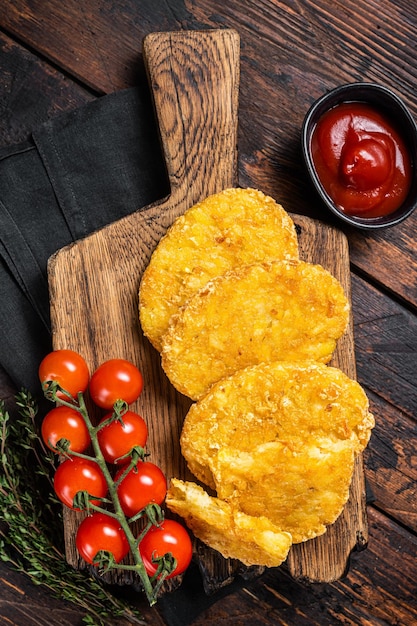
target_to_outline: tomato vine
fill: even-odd
[[[140,625],[146,624],[140,612],[112,594],[110,590],[86,570],[76,570],[66,563],[62,537],[62,509],[52,490],[52,477],[56,468],[55,457],[49,448],[44,447],[38,433],[37,422],[39,415],[38,402],[29,391],[22,389],[15,397],[17,412],[12,404],[8,406],[4,400],[0,400],[0,520],[0,560],[19,572],[23,573],[36,585],[44,587],[56,597],[72,603],[85,613],[82,622],[93,626],[116,625],[121,620]],[[28,467],[37,467],[36,471],[28,471]]]
[[[142,588],[151,607],[157,602],[158,594],[165,580],[181,573],[188,567],[192,557],[192,545],[188,533],[178,522],[167,520],[167,532],[164,526],[165,517],[162,507],[166,492],[166,480],[157,466],[145,460],[148,455],[144,449],[143,427],[139,429],[138,440],[141,444],[125,450],[123,455],[109,464],[100,444],[104,430],[115,425],[124,426],[123,418],[129,411],[129,404],[137,399],[142,390],[143,384],[142,376],[132,363],[118,359],[114,359],[99,366],[90,379],[93,384],[93,397],[99,398],[98,405],[107,411],[110,407],[106,398],[111,397],[112,413],[107,413],[95,426],[90,417],[83,391],[73,394],[65,389],[65,373],[50,380],[41,374],[51,370],[44,366],[40,368],[40,375],[45,397],[57,405],[75,411],[82,417],[83,425],[87,430],[91,447],[87,452],[71,446],[71,441],[64,436],[58,439],[56,433],[45,432],[45,444],[65,458],[64,464],[74,462],[74,478],[68,478],[65,487],[74,495],[73,502],[61,497],[65,505],[88,512],[88,523],[80,525],[76,539],[77,548],[87,561],[97,566],[103,573],[115,568],[134,572],[139,576]],[[86,466],[85,473],[93,473],[87,465],[93,463],[103,476],[107,485],[107,492],[89,493],[83,482],[83,462]],[[148,472],[144,479],[153,487],[144,489],[138,482],[142,472]],[[123,561],[126,552],[124,545],[125,540],[134,564]],[[45,358],[52,358],[59,375],[64,370],[56,365],[57,355],[53,353]],[[127,501],[124,492],[132,481],[132,488]],[[106,532],[102,532],[102,525],[108,523],[112,528]],[[142,541],[146,549],[146,567],[143,558]],[[114,461],[119,462],[118,471],[114,477]],[[169,533],[175,537],[170,536],[165,546],[164,537]],[[79,367],[79,355],[75,354],[74,360]],[[113,537],[113,541],[106,541],[105,535]],[[139,497],[135,491],[139,487],[142,493]],[[126,386],[126,376],[132,384]],[[56,485],[56,491],[59,496],[61,491]],[[95,531],[90,530],[96,522]],[[156,543],[152,544],[153,535]]]

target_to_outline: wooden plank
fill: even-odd
[[[366,553],[353,555],[351,570],[346,578],[328,585],[314,585],[292,579],[284,567],[268,570],[261,578],[244,586],[207,609],[192,622],[193,626],[217,626],[221,624],[239,624],[250,623],[259,626],[331,626],[342,624],[346,626],[366,626],[411,625],[417,623],[417,600],[415,592],[415,582],[417,575],[417,542],[415,537],[371,507],[369,513],[370,532],[372,539]]]
[[[401,0],[331,2],[327,0],[303,0],[294,12],[294,4],[273,2],[200,0],[198,4],[174,2],[169,13],[152,0],[123,2],[123,10],[111,3],[96,0],[88,6],[71,0],[62,8],[57,1],[4,0],[0,14],[0,28],[65,71],[61,74],[43,61],[27,62],[36,56],[14,43],[13,63],[8,66],[10,38],[1,36],[1,45],[2,115],[0,130],[2,146],[24,139],[37,121],[83,102],[72,94],[71,74],[99,93],[142,82],[140,47],[144,34],[156,30],[229,25],[239,30],[243,43],[239,144],[239,184],[259,187],[278,198],[289,210],[329,220],[307,184],[298,148],[298,130],[309,101],[343,80],[370,79],[389,85],[405,96],[415,114],[417,110],[415,88],[417,51],[414,45],[417,5]],[[332,624],[340,621],[353,624],[398,623],[409,624],[417,622],[415,591],[415,551],[412,534],[397,532],[392,521],[370,509],[371,539],[367,553],[354,556],[349,578],[332,585],[307,586],[289,579],[284,568],[269,572],[247,590],[222,600],[193,624],[241,623],[249,614],[255,623]],[[415,459],[410,421],[415,410],[415,393],[410,371],[401,377],[399,361],[413,366],[413,317],[381,306],[390,299],[379,292],[377,308],[368,282],[359,293],[354,279],[353,290],[359,380],[366,383],[380,397],[371,396],[378,423],[365,458],[369,466],[368,476],[377,498],[377,504],[415,531],[415,510],[413,494]],[[414,307],[416,286],[413,242],[414,220],[377,236],[348,233],[353,263],[374,281],[386,284]],[[14,612],[7,583],[12,575],[5,567],[1,583],[4,617],[20,625],[49,621],[54,602],[47,598],[43,609],[38,605],[39,589],[27,584],[22,614]],[[404,566],[403,556],[412,555]],[[28,96],[32,106],[26,112]]]
[[[417,505],[415,494],[417,475],[416,395],[415,375],[417,324],[416,317],[406,308],[394,301],[360,278],[354,277],[352,281],[352,296],[355,315],[355,332],[358,379],[363,381],[366,386],[376,424],[368,447],[364,454],[368,484],[376,506],[413,531],[417,532]]]
[[[371,507],[369,511],[370,532],[372,539],[365,554],[354,555],[352,566],[346,579],[327,585],[317,585],[295,580],[289,574],[285,567],[268,570],[262,577],[233,588],[233,594],[220,593],[205,603],[195,596],[197,585],[180,600],[173,598],[172,606],[176,613],[178,624],[182,614],[193,626],[217,626],[221,624],[242,624],[250,616],[251,623],[264,626],[284,626],[288,625],[331,626],[338,623],[371,626],[378,624],[417,624],[417,600],[415,592],[415,582],[417,575],[417,549],[416,538],[387,517]],[[37,626],[50,623],[52,611],[54,625],[81,624],[83,613],[68,603],[58,601],[51,597],[47,590],[34,586],[24,574],[12,571],[4,564],[0,563],[0,619],[6,624],[10,622],[17,626]],[[172,621],[160,619],[156,608],[148,610],[137,596],[131,596],[132,605],[140,605],[148,624],[161,626]],[[170,604],[166,604],[165,611],[170,612]],[[119,625],[128,626],[122,620]]]
[[[395,406],[411,420],[416,421],[416,403],[417,399],[416,382],[417,322],[416,316],[403,306],[361,278],[354,277],[352,282],[353,306],[355,313],[355,336],[357,365],[360,378],[366,383],[368,389],[377,395],[388,404]]]
[[[140,333],[138,318],[138,288],[142,273],[157,242],[175,218],[200,199],[236,182],[236,143],[239,69],[239,39],[236,33],[224,30],[187,33],[170,33],[149,35],[144,46],[172,192],[165,201],[128,217],[61,251],[51,261],[49,267],[52,327],[54,347],[71,347],[84,355],[92,371],[100,362],[116,356],[126,358],[138,364],[144,374],[145,388],[135,408],[145,417],[150,429],[149,448],[152,452],[152,460],[163,468],[167,477],[187,475],[179,447],[179,438],[182,422],[190,402],[174,391],[161,370],[159,356]],[[69,562],[80,566],[74,543],[74,534],[78,521],[77,516],[67,511],[66,518],[67,555]],[[234,565],[222,560],[222,578],[229,579]],[[210,573],[213,566],[212,552],[208,553],[205,570]]]
[[[116,5],[99,0],[81,9],[78,0],[70,0],[64,5],[53,0],[31,3],[26,0],[4,0],[5,9],[0,15],[0,26],[15,34],[29,46],[99,93],[108,93],[143,81],[143,67],[140,48],[144,36],[153,30],[190,29],[227,25],[240,33],[245,50],[242,60],[242,83],[239,142],[239,185],[257,187],[279,200],[287,210],[334,223],[309,184],[299,151],[299,135],[303,118],[313,100],[337,85],[358,80],[373,81],[391,88],[404,98],[413,115],[417,115],[417,99],[415,93],[417,51],[414,45],[414,25],[417,20],[417,6],[409,2],[405,10],[400,0],[393,4],[390,0],[351,0],[329,4],[328,0],[304,0],[296,12],[291,5],[259,2],[246,0],[244,11],[240,2],[222,3],[217,0],[202,0],[189,11],[182,1],[175,3],[175,10],[169,13],[156,2],[124,2],[123,11]],[[413,234],[417,225],[417,213],[405,223],[376,235],[355,234],[347,230],[351,244],[351,260],[355,265],[417,307],[416,263],[408,272],[401,271],[413,257]]]
[[[396,520],[415,534],[417,530],[417,504],[416,500],[417,466],[416,452],[417,448],[417,438],[415,422],[393,406],[385,403],[371,392],[370,397],[372,410],[376,418],[376,424],[369,446],[364,454],[369,499],[380,510],[384,511],[386,515]]]
[[[119,3],[108,3],[101,0],[84,3],[81,10],[79,0],[68,0],[64,3],[49,0],[33,3],[26,0],[4,0],[0,17],[0,25],[9,32],[17,35],[19,39],[68,73],[93,89],[98,93],[108,93],[137,84],[138,77],[143,75],[143,65],[141,55],[142,40],[146,34],[158,30],[176,30],[181,28],[181,22],[191,18],[190,13],[180,5],[171,12],[166,10],[166,6],[153,0],[139,2],[125,2],[122,8]]]
[[[201,198],[235,183],[239,39],[233,31],[207,31],[199,32],[155,34],[145,39],[145,51],[171,186],[171,194],[165,201],[126,218],[59,252],[50,262],[49,272],[54,348],[70,347],[84,354],[91,369],[112,356],[122,356],[138,363],[144,372],[146,383],[138,408],[148,421],[151,432],[149,445],[153,458],[169,476],[188,477],[178,445],[181,425],[189,403],[170,386],[160,367],[159,356],[141,336],[137,318],[137,295],[140,278],[154,247],[174,218]],[[289,563],[294,575],[316,580],[334,580],[344,573],[351,550],[359,542],[366,544],[366,521],[364,514],[361,463],[357,464],[351,501],[340,521],[324,538],[293,548]],[[297,221],[301,251],[305,259],[321,263],[340,279],[349,295],[349,260],[347,243],[341,232],[301,216]],[[240,565],[231,561],[219,560],[214,553],[199,547],[199,557],[209,587],[232,580]],[[352,336],[350,330],[339,343],[334,362],[353,377],[355,373]],[[66,511],[67,558],[71,563],[81,566],[73,542],[79,516]]]
[[[10,565],[0,561],[0,623],[5,626],[63,626],[82,626],[87,612],[77,605],[65,600],[55,598],[51,591],[46,584],[34,585],[28,576],[23,572],[13,570]],[[131,602],[140,613],[143,619],[140,623],[155,626],[164,626],[166,623],[155,608],[150,608],[143,598],[135,598],[135,603]],[[132,626],[132,619],[119,617],[112,619],[111,626]],[[130,603],[125,599],[126,605]]]
[[[348,570],[350,555],[353,550],[360,550],[366,547],[368,539],[368,532],[365,501],[365,490],[363,464],[363,459],[361,455],[356,459],[354,474],[351,485],[349,501],[336,523],[329,527],[325,534],[308,542],[296,545],[291,548],[287,563],[290,571],[294,577],[317,582],[333,581],[342,577]],[[320,264],[331,272],[341,283],[349,299],[351,295],[349,252],[347,239],[342,232],[323,223],[300,216],[292,216],[298,228],[300,255],[304,260]],[[339,339],[331,364],[339,368],[352,378],[356,379],[356,367],[354,351],[353,320],[351,315],[349,326],[344,336]]]

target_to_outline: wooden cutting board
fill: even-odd
[[[138,291],[141,277],[153,250],[174,219],[195,203],[208,195],[237,184],[237,138],[240,41],[236,32],[229,30],[153,33],[144,40],[144,52],[171,189],[170,195],[162,201],[137,212],[57,252],[48,263],[53,342],[54,349],[69,348],[82,353],[92,371],[103,361],[116,357],[129,359],[141,368],[145,381],[144,391],[133,409],[142,414],[148,423],[150,460],[160,465],[168,477],[189,478],[179,447],[180,432],[190,401],[176,392],[167,380],[161,368],[159,355],[142,336],[138,318]],[[349,502],[339,520],[324,536],[292,548],[287,564],[294,577],[317,581],[333,581],[344,575],[352,549],[366,546],[367,530],[362,460],[358,459]],[[346,239],[338,230],[295,214],[302,258],[324,265],[342,282],[348,295],[350,291],[349,255]],[[210,592],[232,581],[237,574],[245,570],[238,562],[227,560],[197,542],[196,551],[206,589]],[[352,326],[339,342],[333,363],[355,378],[355,367]],[[66,558],[74,567],[84,567],[76,552],[74,535],[81,516],[65,509]],[[112,573],[110,582],[133,583],[131,575]],[[244,575],[259,575],[261,568],[253,568]]]

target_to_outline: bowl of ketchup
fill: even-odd
[[[378,229],[398,224],[413,212],[417,204],[417,124],[403,101],[388,88],[372,83],[353,83],[338,87],[318,99],[309,110],[302,125],[302,150],[308,173],[321,199],[330,210],[345,222],[363,229]]]

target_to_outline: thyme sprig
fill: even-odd
[[[133,624],[144,625],[145,621],[137,610],[116,597],[98,580],[86,571],[75,570],[66,563],[62,542],[62,506],[55,497],[52,488],[52,477],[55,470],[55,455],[43,445],[37,431],[36,418],[38,411],[37,403],[29,391],[23,390],[16,395],[17,413],[12,419],[4,401],[0,399],[0,521],[0,559],[10,564],[18,571],[27,574],[32,582],[50,590],[55,597],[72,603],[85,612],[83,620],[85,624],[101,626],[115,624],[117,619],[124,619]]]

